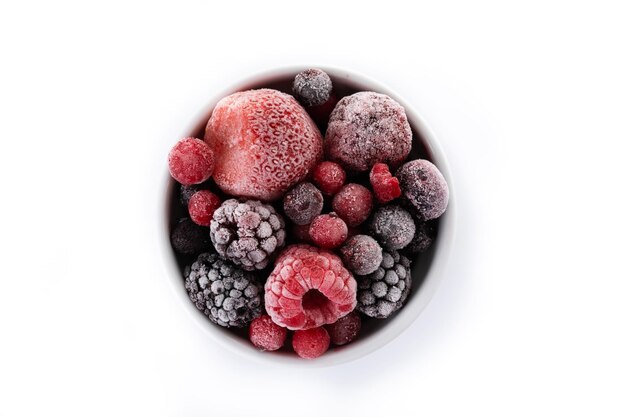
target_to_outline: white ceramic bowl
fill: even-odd
[[[334,365],[357,359],[384,346],[409,327],[427,305],[444,276],[445,269],[453,243],[455,228],[455,216],[454,191],[450,169],[438,142],[433,133],[413,107],[399,95],[382,84],[354,71],[329,67],[320,67],[328,73],[336,84],[348,84],[362,91],[373,91],[389,95],[404,106],[414,134],[414,146],[420,142],[432,161],[439,169],[447,180],[451,198],[446,212],[439,220],[438,235],[433,245],[414,265],[412,271],[414,286],[405,306],[388,320],[370,321],[370,326],[364,328],[359,338],[350,344],[330,350],[316,360],[304,360],[289,352],[263,352],[256,350],[246,338],[210,322],[190,301],[184,287],[184,280],[169,242],[172,195],[175,191],[175,182],[166,174],[163,186],[163,198],[159,203],[160,210],[161,248],[167,277],[175,293],[190,316],[211,338],[224,347],[248,358],[276,364],[315,367]],[[253,76],[235,84],[231,87],[214,95],[207,106],[179,136],[183,137],[201,135],[212,110],[220,99],[236,91],[264,87],[280,79],[290,79],[306,67],[287,67],[273,70]]]

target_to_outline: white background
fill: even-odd
[[[0,6],[0,188],[3,194],[0,221],[0,416],[81,415],[222,416],[439,415],[626,415],[626,280],[625,255],[626,27],[622,1],[449,1],[415,2],[411,9],[397,2],[254,2],[250,4],[190,2],[2,2]],[[289,64],[344,66],[372,76],[400,92],[430,123],[449,159],[455,181],[459,231],[447,277],[427,309],[406,332],[382,349],[362,359],[333,368],[305,370],[279,368],[249,362],[216,345],[190,319],[171,290],[158,255],[158,212],[167,151],[217,90],[255,72]]]

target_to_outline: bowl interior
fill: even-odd
[[[452,224],[454,215],[452,182],[446,160],[430,130],[416,112],[396,94],[377,82],[355,73],[344,70],[322,67],[333,79],[334,91],[338,98],[360,91],[373,91],[387,94],[405,107],[413,135],[413,145],[409,159],[421,158],[430,160],[441,170],[449,185],[451,197],[448,209],[444,215],[435,222],[436,238],[430,249],[414,258],[412,267],[413,289],[404,307],[386,320],[364,319],[361,332],[357,340],[345,346],[333,348],[316,360],[306,361],[296,357],[293,352],[259,352],[249,343],[245,330],[226,329],[212,323],[189,300],[184,286],[183,267],[193,261],[193,257],[175,255],[169,243],[170,231],[178,219],[186,214],[179,202],[179,185],[167,175],[166,193],[162,218],[164,217],[163,253],[169,278],[175,291],[194,320],[219,343],[246,356],[260,360],[305,366],[324,366],[341,363],[358,358],[388,343],[413,322],[429,301],[443,275],[443,268],[452,244],[453,230]],[[306,68],[287,68],[256,76],[230,88],[215,97],[181,136],[204,137],[204,129],[214,107],[220,99],[234,92],[256,88],[271,88],[290,93],[292,80],[296,73]],[[285,346],[291,346],[288,340]]]

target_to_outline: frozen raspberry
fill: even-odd
[[[265,351],[274,351],[280,349],[283,345],[287,336],[287,330],[283,327],[279,326],[273,322],[268,315],[263,315],[253,320],[250,325],[249,330],[249,336],[250,340],[255,347]]]
[[[334,323],[325,326],[329,334],[332,343],[336,345],[343,345],[352,341],[359,333],[361,326],[361,319],[359,314],[355,311],[339,319]]]
[[[339,162],[349,170],[360,172],[369,170],[377,162],[383,162],[395,167],[405,160],[411,150],[412,134],[404,108],[388,96],[372,92],[360,92],[341,99],[331,114],[326,134],[325,147],[325,153],[328,159]]]
[[[355,274],[360,275],[368,274],[376,270],[380,265],[382,261],[382,248],[372,237],[365,235],[356,235],[349,238],[340,249],[340,253],[346,267]]]
[[[368,316],[381,319],[389,317],[393,313],[402,307],[411,290],[412,280],[409,259],[395,251],[383,252],[383,260],[379,268],[372,273],[365,276],[359,277],[358,286],[359,290],[358,295],[358,311]]]
[[[306,330],[299,330],[294,333],[292,341],[292,345],[297,355],[305,359],[314,359],[320,356],[328,350],[330,343],[330,337],[326,329],[322,327],[319,327]]]
[[[171,236],[171,244],[174,250],[178,253],[186,255],[195,255],[209,250],[212,246],[208,229],[207,229],[196,224],[189,218],[184,218],[174,227]]]
[[[370,181],[376,199],[381,203],[387,203],[401,196],[401,191],[398,179],[392,176],[387,165],[382,163],[376,163],[373,167],[370,173]]]
[[[444,177],[434,164],[426,160],[420,159],[408,162],[401,166],[396,175],[400,182],[404,198],[410,203],[415,210],[418,217],[422,220],[430,220],[440,217],[446,210],[449,198],[449,191],[447,183]]]
[[[306,106],[318,106],[323,104],[329,99],[332,89],[332,82],[328,74],[319,69],[308,69],[301,72],[296,75],[293,84],[293,91],[296,98]]]
[[[274,269],[267,280],[265,286],[265,299],[267,312],[275,323],[292,330],[309,329],[334,322],[339,318],[351,312],[356,304],[356,282],[349,271],[345,269],[339,257],[330,252],[305,244],[288,246],[279,256]]]
[[[333,212],[333,213],[317,216],[312,222],[309,229],[309,234],[312,241],[319,247],[326,249],[334,249],[343,243],[347,239],[348,229],[346,223]]]
[[[203,226],[209,226],[215,210],[220,206],[221,202],[218,196],[208,190],[201,190],[192,195],[189,201],[188,208],[191,219],[197,224]]]
[[[267,266],[274,253],[284,245],[286,235],[284,220],[271,205],[252,200],[241,202],[235,199],[230,199],[223,202],[221,206],[215,211],[210,224],[210,236],[216,250],[220,255],[247,270],[262,269]]]
[[[268,201],[280,198],[284,192],[304,179],[322,157],[322,137],[317,127],[299,103],[290,95],[272,89],[261,89],[235,93],[221,100],[216,106],[206,127],[205,140],[215,151],[216,159],[213,179],[224,192],[235,196],[252,198]]]
[[[315,167],[313,174],[313,181],[325,195],[334,195],[339,191],[346,181],[346,173],[340,165],[334,162],[324,161]]]
[[[214,157],[214,153],[207,143],[199,139],[193,138],[185,138],[180,141],[173,147],[168,156],[169,170],[172,177],[181,184],[186,185],[198,184],[208,179],[214,171],[215,162]]]
[[[369,230],[372,236],[384,247],[389,250],[396,250],[401,249],[408,245],[414,237],[416,229],[414,221],[409,212],[397,205],[389,205],[378,208],[371,217],[369,223]]]
[[[414,237],[410,243],[403,249],[403,253],[411,256],[415,256],[419,253],[426,251],[431,245],[434,239],[435,235],[435,231],[434,227],[431,222],[418,222],[416,225],[416,231]]]
[[[283,199],[283,206],[285,215],[297,225],[303,225],[311,223],[312,220],[322,212],[324,201],[322,194],[314,185],[308,182],[304,182],[297,185],[286,193]]]
[[[361,185],[352,183],[344,186],[334,197],[332,203],[333,210],[345,221],[348,226],[353,227],[357,226],[362,223],[368,218],[373,206],[373,198],[371,193],[368,189]]]
[[[311,238],[309,232],[310,224],[305,224],[307,225],[292,225],[291,228],[291,235],[295,237],[298,241],[309,243],[311,242]]]

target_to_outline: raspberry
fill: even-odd
[[[186,267],[184,272],[185,284],[189,297],[199,310],[203,312],[212,322],[225,327],[243,327],[262,314],[262,308],[261,286],[252,274],[241,270],[227,261],[223,260],[216,253],[203,253],[190,265]]]
[[[313,181],[325,195],[335,195],[341,188],[346,180],[346,173],[340,165],[334,162],[324,161],[315,167],[313,174]]]
[[[343,265],[339,257],[330,252],[305,244],[291,245],[279,255],[274,269],[265,283],[265,299],[267,312],[275,323],[292,330],[309,329],[334,322],[339,318],[351,312],[356,304],[356,282],[348,270]]]
[[[368,189],[361,185],[352,183],[344,186],[334,197],[332,203],[333,210],[345,221],[348,226],[353,227],[357,226],[362,223],[368,218],[373,206],[373,198],[371,193]]]
[[[381,203],[387,203],[401,196],[401,191],[398,179],[392,176],[387,165],[382,163],[376,163],[373,167],[370,173],[370,181],[376,199]]]
[[[343,345],[352,341],[359,333],[361,326],[361,320],[360,315],[354,311],[349,314],[339,319],[334,323],[325,326],[329,334],[331,342],[336,345]]]
[[[404,253],[410,256],[415,256],[419,253],[426,251],[431,245],[435,237],[435,231],[434,227],[431,222],[418,222],[416,225],[416,231],[414,237],[410,243],[403,250]]]
[[[214,171],[215,163],[213,150],[202,140],[190,137],[181,140],[173,147],[168,156],[169,170],[172,177],[181,184],[186,185],[198,184],[208,179]]]
[[[221,202],[218,196],[208,190],[201,190],[192,195],[192,196],[189,200],[188,208],[190,217],[196,224],[203,226],[209,226],[215,210],[220,206]]]
[[[213,179],[222,190],[231,195],[268,201],[277,199],[287,190],[304,179],[322,157],[322,137],[317,127],[301,105],[290,95],[269,89],[261,89],[235,93],[219,101],[206,127],[205,141],[214,148],[216,157]]]
[[[395,251],[383,252],[383,259],[379,268],[372,273],[365,276],[359,277],[358,288],[359,288],[357,310],[368,316],[381,319],[389,317],[393,313],[401,308],[406,300],[411,289],[412,282],[410,266],[410,260],[404,256]]]
[[[322,212],[324,201],[322,194],[314,185],[308,182],[304,182],[297,185],[286,193],[283,199],[283,206],[286,216],[296,224],[301,225],[309,224],[317,216]]]
[[[305,359],[313,359],[319,357],[328,350],[330,343],[330,337],[326,329],[322,327],[319,327],[306,330],[299,330],[294,333],[292,341],[292,345],[297,355]]]
[[[212,245],[208,229],[205,228],[198,225],[188,218],[184,218],[174,227],[171,236],[171,245],[176,252],[185,255],[195,255],[206,251],[210,249]]]
[[[372,236],[388,250],[396,250],[401,249],[408,245],[414,237],[416,229],[414,221],[409,212],[397,205],[389,205],[377,209],[373,214],[369,222],[369,229]]]
[[[329,76],[323,71],[319,69],[308,69],[301,72],[296,75],[293,84],[293,91],[296,98],[306,106],[319,106],[323,104],[329,99],[332,89],[332,82]]]
[[[312,241],[318,246],[325,249],[334,249],[343,243],[347,239],[348,229],[346,223],[333,212],[333,213],[317,216],[312,222],[309,229],[309,234]]]
[[[284,245],[286,235],[284,220],[271,205],[252,200],[241,202],[235,199],[230,199],[223,202],[221,206],[216,210],[210,224],[210,236],[216,250],[220,255],[247,270],[262,269],[266,267],[274,253]]]
[[[407,200],[415,211],[418,218],[422,220],[430,220],[440,217],[446,210],[449,198],[449,190],[446,180],[434,164],[426,160],[418,159],[406,163],[395,173],[400,182],[404,198]]]
[[[338,102],[330,116],[330,120],[326,131],[325,152],[328,159],[341,163],[346,169],[359,172],[367,171],[377,162],[383,162],[395,167],[405,160],[411,150],[412,134],[408,120],[403,107],[388,96],[372,92],[360,92],[343,98]]]
[[[280,349],[283,345],[287,336],[287,331],[286,329],[275,324],[268,315],[263,315],[253,320],[250,325],[249,330],[249,338],[253,345],[258,348],[265,351],[274,351]]]
[[[366,235],[356,235],[349,238],[340,249],[340,253],[346,267],[356,275],[364,275],[374,272],[380,265],[382,261],[382,249],[378,243],[371,237]]]

